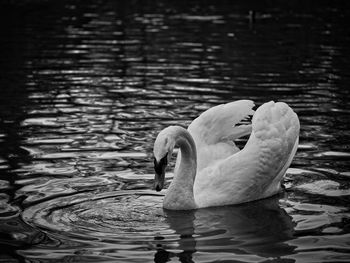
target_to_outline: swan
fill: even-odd
[[[254,113],[254,103],[250,100],[241,100],[215,106],[204,112],[191,123],[187,129],[180,126],[170,126],[162,130],[156,138],[153,149],[155,174],[154,187],[156,191],[161,191],[164,186],[166,168],[170,160],[175,147],[180,147],[176,162],[173,179],[165,195],[163,202],[163,208],[171,210],[189,210],[207,207],[237,204],[248,202],[269,197],[281,191],[281,182],[286,171],[290,165],[298,147],[300,125],[297,114],[285,103],[271,101],[261,105]],[[240,150],[235,144],[233,140],[251,134],[244,148]],[[251,124],[236,125],[251,116],[253,115]]]

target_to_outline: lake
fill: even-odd
[[[350,262],[350,50],[349,1],[280,1],[274,0],[250,1],[111,1],[3,0],[0,6],[0,262],[336,262]],[[188,126],[194,118],[211,106],[240,99],[251,99],[258,106],[270,100],[287,102],[299,116],[301,127],[298,151],[284,179],[285,192],[267,199],[240,205],[208,208],[184,212],[167,211],[162,208],[163,192],[152,191],[154,174],[152,148],[156,136],[160,130],[170,125]],[[173,176],[173,169],[169,169],[166,176],[168,186]]]

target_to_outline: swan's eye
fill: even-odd
[[[154,165],[155,171],[159,174],[163,173],[164,169],[167,165],[168,161],[167,158],[167,154],[158,162],[154,157]]]

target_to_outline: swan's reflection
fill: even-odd
[[[280,197],[276,197],[237,206],[230,206],[209,208],[192,211],[164,211],[171,229],[173,229],[180,238],[177,242],[176,250],[181,250],[181,253],[174,253],[167,251],[167,243],[165,237],[158,237],[157,250],[155,257],[155,262],[167,262],[173,257],[177,257],[180,262],[193,262],[192,255],[197,251],[201,252],[218,253],[222,252],[237,255],[255,255],[261,257],[278,257],[292,254],[295,248],[283,242],[293,238],[294,225],[290,217],[284,209],[280,208],[278,201]]]
[[[160,263],[169,261],[170,258],[174,257],[178,257],[180,262],[192,262],[192,255],[196,250],[196,240],[193,236],[195,232],[196,213],[199,212],[194,210],[186,211],[177,211],[165,210],[164,212],[171,229],[175,230],[175,232],[179,235],[180,239],[177,245],[177,250],[181,250],[181,253],[176,253],[168,252],[165,247],[164,249],[160,241],[157,245],[158,249],[155,255],[155,262]],[[165,239],[159,237],[157,239]]]

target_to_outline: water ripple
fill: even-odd
[[[138,262],[153,261],[210,262],[219,261],[262,262],[267,261],[334,262],[349,261],[349,155],[349,72],[349,40],[346,19],[350,10],[346,4],[337,1],[310,3],[289,0],[288,5],[265,0],[259,5],[248,2],[209,2],[203,5],[196,1],[187,2],[155,1],[136,5],[131,1],[89,1],[78,3],[74,1],[28,1],[1,1],[0,6],[1,33],[0,44],[0,88],[0,247],[2,261],[83,261]],[[257,106],[271,100],[287,102],[297,113],[301,123],[300,146],[284,181],[285,191],[278,196],[251,204],[173,213],[162,209],[163,192],[157,194],[151,190],[153,186],[152,147],[156,134],[163,128],[170,125],[186,126],[203,111],[215,105],[238,99],[253,99]],[[175,174],[168,171],[165,182],[167,187]]]

